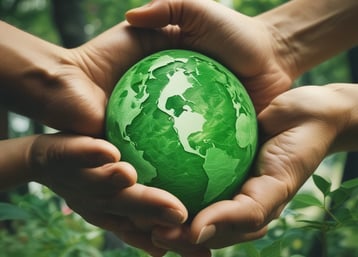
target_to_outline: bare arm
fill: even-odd
[[[312,173],[326,155],[332,152],[357,149],[358,145],[357,138],[358,113],[356,101],[358,94],[356,85],[342,84],[330,85],[326,87],[302,87],[298,89],[290,90],[291,82],[304,72],[323,61],[357,44],[358,36],[356,29],[358,22],[358,0],[292,0],[283,5],[255,17],[247,17],[210,0],[153,0],[150,5],[127,12],[127,19],[133,26],[156,28],[160,27],[171,36],[183,47],[201,51],[212,56],[230,68],[242,80],[255,104],[260,124],[267,137],[259,152],[253,172],[255,175],[244,184],[240,192],[232,200],[215,203],[202,211],[195,217],[190,226],[190,232],[185,228],[180,231],[166,230],[153,231],[153,241],[160,245],[178,252],[188,252],[197,250],[189,241],[202,244],[209,248],[219,248],[260,237],[266,232],[267,224],[279,215],[287,203],[303,183]]]
[[[358,1],[354,0],[344,0],[340,1],[334,0],[315,1],[309,0],[294,0],[255,17],[275,30],[274,35],[280,34],[280,41],[285,43],[287,48],[281,50],[284,59],[286,55],[293,55],[289,57],[292,61],[289,72],[293,78],[297,77],[314,66],[331,57],[358,44],[358,35],[357,31],[358,17]]]
[[[104,131],[104,119],[107,100],[114,86],[122,74],[139,59],[154,51],[163,49],[168,43],[166,37],[158,33],[150,33],[144,30],[134,30],[125,22],[116,25],[85,44],[73,49],[66,49],[43,40],[18,29],[0,20],[0,32],[2,36],[0,40],[0,102],[5,108],[22,114],[37,120],[51,127],[61,130],[72,131],[93,136],[102,136]]]
[[[6,108],[32,117],[37,118],[44,112],[46,95],[51,87],[56,88],[58,81],[55,80],[56,68],[65,61],[65,52],[63,48],[57,46],[42,40],[36,37],[18,29],[4,22],[0,21],[0,32],[3,36],[1,37],[0,44],[1,61],[0,64],[0,103]]]
[[[35,135],[19,138],[4,140],[0,140],[0,191],[26,183],[36,181],[51,186],[56,179],[55,176],[62,176],[62,179],[69,175],[74,175],[74,173],[101,166],[108,163],[114,163],[118,162],[120,155],[117,149],[109,143],[102,140],[86,137],[59,134],[57,135]],[[133,184],[135,179],[127,174],[123,178],[123,183]],[[73,183],[75,176],[69,178],[69,183]],[[73,170],[72,174],[68,170]]]

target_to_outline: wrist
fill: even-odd
[[[305,0],[294,0],[282,5],[256,17],[261,20],[273,31],[279,46],[280,58],[287,60],[287,72],[294,79],[314,66],[342,51],[349,49],[358,43],[358,35],[356,32],[356,25],[358,22],[358,1],[354,0],[344,0],[340,1],[332,0],[319,1]]]
[[[2,60],[0,64],[0,78],[1,82],[0,89],[0,97],[1,103],[7,109],[41,120],[41,114],[46,107],[46,99],[45,94],[49,94],[52,88],[58,87],[58,79],[56,74],[60,65],[66,63],[67,50],[63,48],[40,39],[16,28],[4,22],[0,22],[0,31],[7,37],[3,37],[0,42],[0,50],[2,54]]]

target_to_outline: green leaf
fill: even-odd
[[[356,232],[358,229],[358,218],[356,214],[352,210],[351,215],[352,215],[351,219],[347,220],[345,220],[342,224],[342,226],[350,227],[350,228],[355,230]]]
[[[342,223],[348,223],[353,220],[352,212],[356,211],[355,210],[351,210],[347,208],[341,207],[343,208],[339,208],[334,214],[337,219]]]
[[[315,184],[318,188],[323,194],[325,196],[327,196],[330,192],[331,186],[331,182],[328,181],[322,177],[318,175],[314,174],[313,173],[312,177]]]
[[[30,216],[28,212],[21,208],[15,205],[7,203],[0,203],[0,221],[7,220],[25,220],[29,219]]]
[[[353,190],[357,188],[358,188],[358,178],[354,178],[356,179],[353,179],[346,181],[341,184],[341,187],[349,190]]]
[[[265,257],[276,257],[281,256],[281,240],[276,240],[278,241],[272,242],[274,243],[268,246],[263,249],[262,250],[260,256]],[[249,254],[248,256],[250,256]]]
[[[259,252],[255,246],[252,242],[248,242],[250,243],[244,243],[240,245],[240,250],[241,248],[244,252],[245,250],[246,256],[255,257],[260,257],[260,256]]]
[[[304,223],[304,226],[302,227],[307,228],[317,229],[321,230],[324,229],[327,231],[332,229],[336,227],[339,224],[335,221],[324,221],[306,220],[298,220],[298,222]]]
[[[305,224],[304,227],[307,228],[320,229],[326,226],[325,222],[310,220],[299,220],[297,221]]]
[[[309,207],[314,206],[322,208],[323,207],[323,203],[313,195],[312,194],[302,193],[303,194],[299,194],[294,197],[291,204],[291,208],[296,209],[305,208]]]
[[[350,198],[350,194],[349,190],[346,189],[342,187],[339,188],[333,191],[329,194],[329,198],[330,197],[332,201],[331,205],[331,209],[335,209],[340,207],[344,202]]]

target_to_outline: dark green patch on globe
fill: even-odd
[[[231,198],[245,180],[256,151],[257,143],[257,123],[255,110],[249,96],[240,82],[230,71],[214,60],[196,52],[181,50],[169,50],[156,53],[140,61],[126,72],[116,86],[110,98],[107,109],[106,126],[107,139],[121,150],[122,160],[130,162],[137,170],[139,183],[167,190],[181,200],[187,208],[190,215],[194,215],[203,208],[217,201]]]

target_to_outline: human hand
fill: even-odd
[[[334,152],[358,149],[358,124],[357,105],[358,86],[350,84],[333,84],[325,86],[306,86],[288,91],[275,98],[270,105],[259,114],[258,119],[264,135],[264,142],[258,154],[253,171],[253,176],[247,180],[236,196],[231,200],[217,202],[203,210],[194,218],[189,228],[177,228],[173,229],[159,228],[153,232],[154,242],[158,241],[160,245],[179,252],[185,250],[195,249],[194,244],[200,244],[209,248],[220,248],[241,242],[259,238],[265,234],[269,222],[278,217],[285,206],[315,170],[326,155]]]
[[[58,73],[57,76],[62,81],[63,87],[69,89],[69,94],[73,99],[67,101],[69,105],[76,105],[61,111],[71,120],[66,123],[61,117],[56,117],[55,122],[63,126],[69,125],[71,130],[91,135],[103,135],[105,111],[108,99],[114,87],[120,78],[135,62],[153,52],[166,48],[169,44],[165,36],[160,33],[131,27],[126,22],[122,22],[101,34],[92,40],[77,48],[68,50],[70,54],[71,66],[63,70],[62,74]],[[48,114],[53,113],[59,110],[59,106],[54,105]],[[62,104],[69,98],[63,90],[62,94],[64,98]]]
[[[56,129],[101,137],[104,133],[104,120],[106,104],[111,91],[122,74],[139,59],[155,51],[161,50],[169,44],[165,36],[160,33],[132,28],[125,22],[120,23],[83,45],[73,49],[67,49],[57,46],[26,33],[0,20],[0,32],[7,35],[0,41],[0,51],[2,55],[2,62],[0,62],[0,104],[7,109],[27,116]]]
[[[269,13],[252,18],[239,14],[212,1],[154,0],[148,5],[142,8],[129,11],[126,16],[129,23],[137,27],[154,28],[167,34],[174,43],[174,47],[185,48],[199,51],[212,57],[225,65],[239,77],[247,89],[259,114],[259,122],[269,124],[270,118],[261,115],[262,110],[269,114],[265,108],[275,97],[289,89],[292,81],[304,71],[352,44],[352,40],[346,40],[342,37],[337,37],[338,31],[351,30],[348,19],[336,19],[342,30],[322,30],[327,24],[321,18],[327,13],[331,13],[332,6],[323,1],[315,5],[308,17],[305,12],[300,13],[297,18],[291,19],[290,15],[297,12],[298,7],[303,7],[313,1],[297,1]],[[231,201],[223,201],[210,206],[198,214],[189,226],[183,226],[172,229],[157,228],[153,232],[153,240],[155,244],[178,252],[185,256],[195,256],[196,246],[201,245],[209,248],[219,248],[239,242],[255,239],[265,234],[267,223],[277,217],[286,204],[327,153],[324,140],[319,145],[308,144],[310,150],[306,150],[304,145],[296,146],[297,142],[307,142],[300,139],[302,135],[284,131],[278,139],[268,132],[268,140],[260,151],[254,171],[256,175],[247,181],[237,196]],[[322,139],[317,131],[320,126],[317,122],[313,127],[302,118],[303,125],[298,131],[313,130],[313,135],[318,135],[317,139]],[[290,147],[305,151],[300,156],[291,151],[289,160],[286,152]],[[334,142],[350,140],[333,140],[336,136],[327,125],[325,132]],[[285,124],[277,114],[278,128],[283,128]],[[341,8],[341,17],[354,17],[343,13],[351,8]],[[321,42],[332,40],[336,42],[323,48]],[[316,116],[312,113],[302,110],[305,118]],[[310,33],[315,25],[314,38]],[[288,120],[292,110],[286,112]],[[301,159],[307,156],[311,158],[306,161]],[[284,104],[279,99],[274,103]],[[317,27],[317,19],[321,21]],[[322,146],[316,151],[315,147]],[[288,98],[295,98],[291,94]],[[321,10],[317,16],[317,10]]]
[[[112,231],[126,243],[145,250],[155,256],[161,256],[167,251],[153,246],[150,235],[152,227],[161,225],[165,227],[176,226],[184,222],[187,216],[187,211],[179,200],[165,191],[136,184],[136,172],[130,164],[120,161],[120,154],[114,146],[103,140],[88,137],[60,134],[35,136],[27,155],[27,165],[31,179],[47,186],[59,195],[63,197],[71,208],[89,222],[102,228]]]
[[[207,54],[223,64],[236,74],[245,86],[253,101],[257,112],[261,111],[272,99],[289,88],[295,75],[293,69],[292,60],[284,40],[277,30],[257,18],[248,17],[222,5],[210,0],[199,0],[195,1],[185,0],[153,0],[149,5],[127,12],[126,17],[129,23],[136,27],[145,28],[156,28],[152,31],[161,31],[167,35],[173,43],[172,47],[191,49]]]

